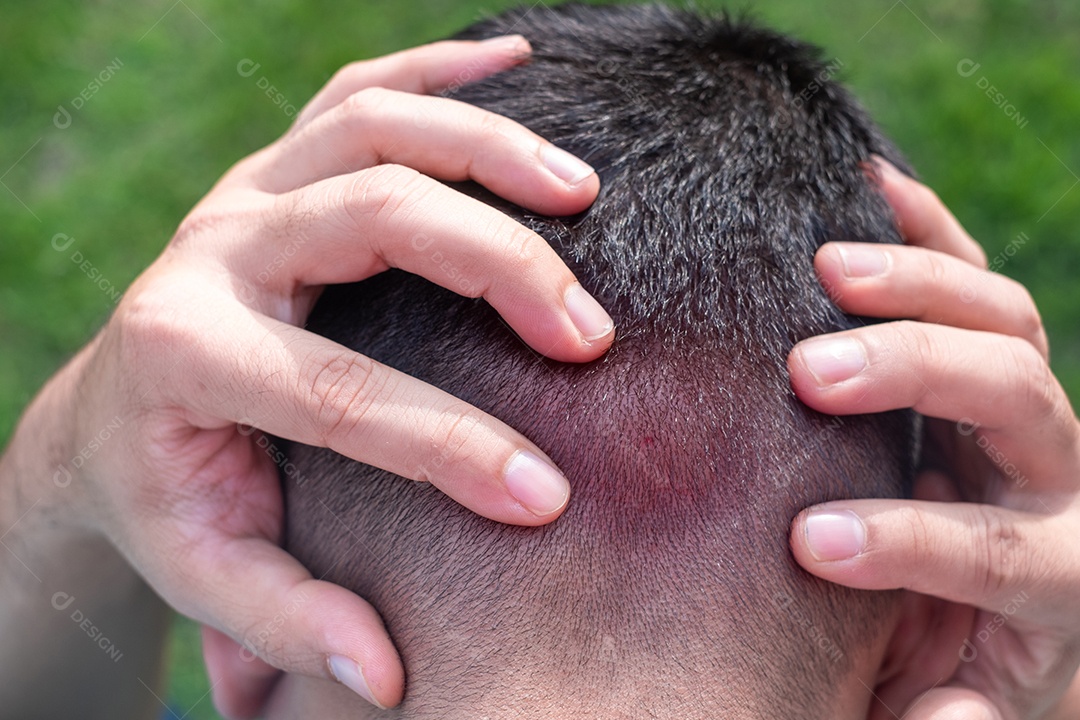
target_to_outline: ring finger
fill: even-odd
[[[832,242],[822,246],[815,258],[815,269],[836,303],[847,312],[858,315],[887,318],[903,318],[1015,336],[1027,340],[1046,358],[1048,351],[1047,337],[1034,302],[1026,289],[1010,278],[985,270],[945,253],[916,247],[862,243]]]

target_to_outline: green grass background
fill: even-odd
[[[290,119],[255,85],[264,76],[297,108],[341,65],[444,36],[482,16],[519,3],[510,1],[382,0],[363,2],[270,0],[256,4],[206,0],[140,1],[2,0],[0,14],[0,332],[0,442],[6,442],[19,413],[43,381],[103,323],[114,304],[69,258],[77,249],[110,284],[122,290],[159,252],[184,214],[232,163],[284,131]],[[1074,278],[1080,262],[1080,138],[1080,5],[1073,0],[763,0],[726,6],[750,10],[777,27],[823,45],[868,107],[993,258],[1022,232],[1028,239],[999,269],[1029,286],[1043,312],[1053,347],[1053,366],[1073,398],[1080,398],[1080,288]],[[214,718],[192,623],[179,621],[170,652],[170,703],[187,718]],[[105,67],[120,65],[62,130],[52,122],[59,105],[67,106]],[[1026,122],[1021,127],[979,89],[980,78],[995,86]],[[262,64],[255,76],[241,77],[236,65],[245,58]],[[59,232],[75,239],[67,252],[56,252],[49,243]],[[956,65],[965,58],[981,66],[971,77],[961,77]]]

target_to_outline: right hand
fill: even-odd
[[[344,67],[309,104],[282,139],[238,163],[192,211],[158,260],[135,282],[102,332],[65,372],[74,373],[72,448],[85,448],[102,429],[121,421],[122,431],[69,473],[63,504],[50,508],[66,521],[105,536],[161,596],[178,611],[206,625],[206,656],[218,706],[227,716],[252,716],[280,670],[342,681],[380,707],[398,704],[405,684],[400,659],[374,608],[347,590],[316,578],[280,547],[283,508],[278,478],[280,454],[263,432],[322,447],[414,480],[431,482],[463,505],[496,521],[525,525],[547,524],[563,511],[570,491],[566,480],[539,449],[511,428],[450,395],[300,328],[324,284],[358,281],[392,267],[408,270],[462,294],[485,298],[532,348],[559,361],[587,362],[605,353],[614,335],[611,320],[542,238],[489,207],[434,180],[473,180],[515,203],[552,216],[580,212],[594,200],[600,183],[593,169],[506,118],[430,93],[508,68],[530,52],[522,37],[481,42],[443,42]]]
[[[871,717],[916,720],[1015,720],[1047,717],[1075,675],[1080,659],[1080,619],[1075,606],[1080,587],[1080,425],[1065,393],[1049,368],[1047,338],[1033,300],[1019,283],[987,270],[986,256],[932,192],[882,162],[879,179],[910,247],[828,243],[814,260],[819,275],[844,310],[854,314],[908,320],[873,325],[799,343],[789,359],[793,385],[802,401],[822,412],[844,415],[911,407],[926,416],[927,439],[935,465],[917,478],[916,500],[850,500],[830,502],[803,511],[792,524],[791,545],[798,563],[819,577],[857,589],[912,589],[904,601],[934,622],[909,624],[893,650],[891,675],[876,688]],[[1056,709],[1076,702],[1075,693]],[[1077,717],[1075,704],[1063,717]]]

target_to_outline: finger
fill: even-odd
[[[361,280],[392,266],[412,272],[461,295],[485,298],[530,346],[555,360],[575,362],[593,360],[607,350],[615,334],[611,318],[579,284],[570,270],[544,239],[493,208],[400,165],[383,165],[352,175],[322,181],[282,197],[257,233],[260,241],[240,247],[242,270],[288,298],[297,286],[333,284]],[[281,259],[281,269],[268,272],[268,257]]]
[[[201,628],[204,663],[211,682],[211,691],[215,707],[220,714],[231,720],[248,720],[261,714],[269,696],[281,675],[281,671],[244,651],[243,647],[226,635],[205,625]]]
[[[981,269],[947,254],[922,248],[861,243],[832,242],[822,246],[815,258],[815,268],[823,284],[840,307],[852,314],[886,318],[904,318],[1019,337],[1033,344],[1045,358],[1048,353],[1046,333],[1033,300],[1024,286],[1007,277]]]
[[[909,407],[924,415],[958,422],[957,431],[972,437],[1005,478],[1007,489],[1022,489],[1033,492],[1075,489],[1080,471],[1078,425],[1066,395],[1033,345],[1019,339],[989,333],[904,321],[812,338],[797,344],[789,356],[789,369],[796,394],[810,407],[828,414],[870,413]]]
[[[302,126],[355,93],[370,87],[381,87],[419,94],[435,93],[478,80],[525,61],[532,51],[529,43],[518,34],[479,41],[440,41],[369,60],[354,62],[340,69],[300,113],[295,126]]]
[[[875,178],[894,213],[901,233],[907,243],[952,255],[980,268],[987,268],[987,258],[982,248],[966,231],[931,189],[902,173],[890,163],[882,158],[874,156],[874,167],[877,171]]]
[[[190,346],[183,357],[185,372],[174,376],[166,400],[188,409],[190,421],[199,426],[220,425],[220,418],[243,424],[240,432],[253,433],[252,425],[275,435],[310,445],[319,446],[410,479],[430,481],[457,502],[495,521],[523,525],[539,525],[552,521],[565,509],[570,485],[543,452],[507,425],[438,389],[302,329],[245,310],[235,318],[175,332],[176,346]],[[220,315],[229,302],[205,293],[201,298]],[[170,359],[179,354],[173,349],[155,347],[152,351]],[[191,317],[210,317],[211,310],[191,309]],[[237,352],[236,348],[259,348],[259,353]]]
[[[856,588],[877,590],[903,588],[994,612],[1009,610],[1009,618],[1036,618],[1049,624],[1074,622],[1073,599],[1080,588],[1074,569],[1080,557],[1059,540],[1068,529],[1058,516],[1039,516],[989,505],[898,500],[854,500],[830,502],[806,509],[792,523],[790,542],[795,559],[809,572],[829,581]]]
[[[396,651],[377,612],[368,603],[342,587],[313,578],[298,561],[282,549],[261,537],[224,537],[214,528],[200,528],[199,541],[185,540],[183,548],[176,548],[174,571],[185,581],[168,596],[179,611],[226,634],[240,645],[239,662],[261,659],[285,672],[341,682],[369,702],[382,708],[398,705],[404,692],[404,672]],[[372,562],[355,546],[342,555],[342,562]]]
[[[990,700],[978,692],[966,688],[946,686],[935,688],[918,696],[906,707],[890,707],[884,698],[878,698],[869,715],[870,720],[895,720],[900,717],[906,720],[1002,720],[1003,716]]]
[[[584,210],[596,197],[600,182],[593,168],[513,121],[465,103],[448,99],[416,95],[375,87],[358,92],[296,132],[282,139],[253,179],[261,189],[271,192],[289,191],[331,176],[347,174],[383,163],[401,164],[445,181],[474,180],[501,197],[547,215],[569,215]]]

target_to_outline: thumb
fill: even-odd
[[[214,704],[219,713],[230,720],[249,720],[258,716],[262,713],[270,693],[281,675],[281,671],[244,651],[243,647],[224,634],[208,626],[201,626],[204,663],[211,685]]]
[[[802,511],[794,520],[789,541],[795,558],[808,572],[835,583],[862,589],[906,589],[997,612],[1014,601],[1019,592],[1034,594],[1037,587],[1054,587],[1058,593],[1045,593],[1043,597],[1061,597],[1060,588],[1070,585],[1067,570],[1072,559],[1060,557],[1065,552],[1054,539],[1053,517],[1036,515],[980,504],[893,500],[856,500],[825,503]],[[1040,608],[1044,612],[1054,609],[1066,618],[1069,608]]]
[[[340,586],[313,578],[303,565],[281,548],[262,538],[238,538],[218,535],[203,539],[180,557],[179,576],[190,580],[168,596],[179,611],[215,629],[204,633],[208,670],[225,674],[214,678],[235,681],[215,697],[229,714],[243,718],[253,711],[254,696],[275,681],[266,665],[288,672],[338,681],[380,709],[395,706],[402,700],[405,674],[396,650],[376,610],[364,600]]]
[[[879,703],[875,704],[869,715],[870,720],[894,720],[898,717],[908,720],[1002,720],[1002,715],[986,697],[972,690],[958,687],[937,687],[917,697],[905,708],[890,709]]]

